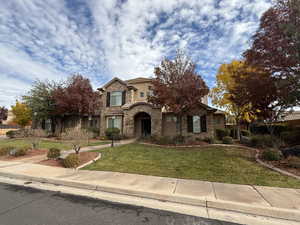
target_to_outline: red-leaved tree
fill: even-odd
[[[68,80],[65,85],[58,87],[53,93],[55,104],[56,114],[69,115],[82,115],[86,114],[89,115],[93,114],[96,109],[98,103],[97,94],[93,90],[89,80],[80,75],[72,75]]]
[[[278,121],[281,117],[285,110],[285,106],[283,102],[285,98],[285,93],[282,93],[282,90],[277,87],[277,85],[279,78],[273,76],[269,73],[263,70],[259,70],[258,68],[251,70],[240,68],[233,76],[235,84],[229,91],[231,94],[230,98],[234,103],[240,107],[242,107],[246,105],[250,105],[251,113],[255,115],[260,119],[264,121],[269,129],[270,134],[273,135],[273,123]]]
[[[198,108],[201,103],[202,98],[208,94],[209,90],[207,86],[201,76],[197,74],[195,64],[185,55],[179,50],[174,60],[165,59],[162,61],[160,66],[155,68],[155,77],[152,82],[153,86],[153,96],[149,97],[149,102],[159,106],[164,107],[168,110],[173,112],[178,118],[179,125],[180,135],[182,135],[182,119],[183,115],[190,111]]]
[[[8,109],[4,107],[0,107],[0,124],[2,124],[3,120],[6,120],[8,115]]]
[[[296,105],[300,100],[300,93],[299,89],[300,83],[300,0],[278,0],[275,5],[265,12],[261,19],[259,29],[253,37],[253,43],[250,49],[244,53],[247,63],[254,67],[263,69],[274,77],[278,78],[277,83],[277,87],[286,91],[284,104],[288,107]]]

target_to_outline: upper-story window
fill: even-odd
[[[140,97],[143,98],[144,96],[144,92],[140,92]]]
[[[113,91],[115,92],[111,92],[110,101],[110,106],[121,106],[122,104],[122,92],[120,91]]]
[[[114,91],[112,92],[107,92],[106,99],[106,107],[117,106],[121,106],[125,104],[126,100],[126,91]]]
[[[147,95],[148,97],[153,96],[153,91],[151,90],[147,92]]]

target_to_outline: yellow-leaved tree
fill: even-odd
[[[11,106],[12,112],[14,114],[15,118],[13,120],[15,123],[23,127],[24,127],[30,124],[31,120],[31,113],[32,115],[30,108],[25,104],[18,101],[15,102],[17,103],[13,106]]]
[[[233,116],[235,120],[237,127],[237,137],[240,138],[240,124],[242,120],[249,123],[255,119],[254,115],[251,111],[251,105],[249,104],[243,107],[238,107],[235,103],[231,101],[232,94],[230,90],[234,89],[236,83],[234,78],[236,74],[246,70],[252,70],[252,68],[246,66],[244,61],[239,61],[235,60],[230,63],[221,65],[216,76],[216,86],[211,90],[210,95],[212,99],[212,104],[224,109],[229,116]]]

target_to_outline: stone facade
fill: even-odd
[[[161,136],[162,132],[162,113],[160,108],[156,108],[147,103],[141,102],[137,103],[135,103],[129,107],[124,107],[124,117],[123,128],[124,126],[123,134],[126,136],[131,137],[140,136],[140,132],[136,132],[138,127],[134,125],[138,122],[136,117],[135,116],[139,113],[145,112],[146,113],[150,116],[151,124],[151,135],[154,135]]]
[[[176,118],[174,114],[153,106],[147,102],[147,95],[151,93],[151,79],[145,78],[139,78],[127,81],[123,81],[117,78],[115,78],[99,89],[101,96],[102,108],[100,114],[100,135],[105,136],[105,130],[109,127],[108,119],[115,119],[122,122],[120,122],[120,129],[123,136],[130,137],[138,137],[142,135],[151,128],[151,135],[162,136],[160,135],[169,136],[179,135],[178,124],[174,118]],[[204,104],[203,104],[194,112],[190,112],[190,115],[206,116],[206,132],[194,133],[188,131],[187,115],[183,116],[182,125],[182,135],[202,138],[210,136],[210,137],[214,136],[215,126],[215,117],[214,113],[216,110]],[[115,91],[122,92],[124,96],[122,96],[122,104],[118,106],[107,105],[107,99],[110,94]]]
[[[206,123],[207,131],[198,133],[189,132],[188,129],[187,116],[189,115],[184,115],[182,118],[182,135],[185,136],[191,136],[193,139],[198,138],[213,137],[214,135],[215,130],[214,123],[214,114],[213,112],[209,112],[203,108],[199,108],[198,112],[191,113],[189,114],[190,116],[197,115],[202,116],[206,115]],[[179,134],[180,133],[179,129],[179,125],[178,125],[176,116],[172,113],[165,113],[163,116],[162,130],[163,129],[162,135],[165,136],[175,136]]]

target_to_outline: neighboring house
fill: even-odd
[[[15,117],[11,110],[8,110],[7,119],[3,121],[2,120],[2,124],[9,125],[7,124],[12,124]]]
[[[225,117],[226,113],[225,112],[221,110],[217,110],[214,114],[214,125],[215,127],[213,128],[218,129],[224,129],[226,126],[226,115]]]
[[[5,135],[6,133],[7,132],[11,130],[15,130],[19,129],[19,126],[14,124],[14,122],[13,121],[15,117],[11,110],[8,111],[7,119],[2,121],[2,124],[0,124],[0,135]]]
[[[147,102],[147,97],[152,94],[152,80],[148,78],[138,78],[124,81],[118,78],[114,78],[101,88],[99,88],[102,104],[100,115],[100,135],[104,137],[106,128],[116,127],[119,128],[122,134],[127,137],[138,137],[151,135],[162,136],[175,136],[179,134],[179,128],[177,118],[172,112],[168,112],[160,107],[156,107]],[[203,138],[204,137],[213,136],[216,128],[225,128],[225,117],[224,113],[208,106],[207,103],[207,97],[205,97],[197,110],[184,116],[182,121],[183,135],[187,136]]]
[[[289,113],[283,118],[283,122],[289,126],[294,127],[300,127],[300,111],[296,111]]]

